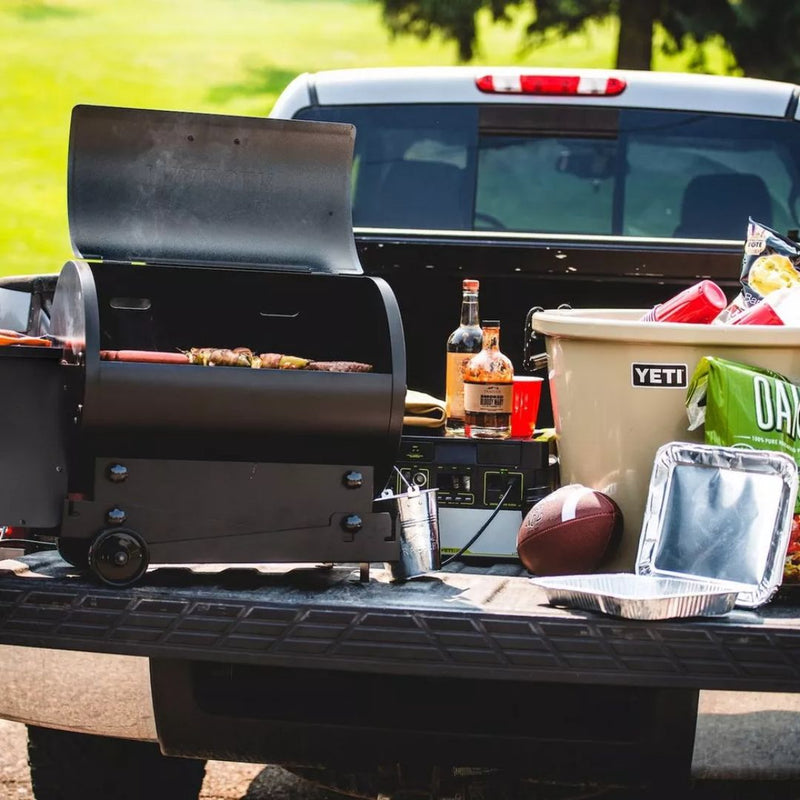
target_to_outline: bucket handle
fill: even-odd
[[[393,468],[407,488],[407,494],[411,495],[420,493],[419,487],[410,483],[403,474],[401,470],[395,465]],[[388,498],[394,496],[394,493],[391,488],[385,488],[381,493],[380,498]]]

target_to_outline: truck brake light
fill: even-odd
[[[476,79],[477,88],[482,92],[493,93],[544,95],[588,95],[615,96],[621,94],[627,86],[626,81],[620,78],[599,76],[503,74],[499,75],[484,75]]]

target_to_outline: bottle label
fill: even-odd
[[[512,399],[513,383],[465,383],[464,388],[464,404],[466,411],[480,413],[510,413],[512,409]]]
[[[464,373],[466,365],[472,357],[473,353],[448,353],[446,368],[446,414],[447,418],[463,419],[465,414],[464,401]]]

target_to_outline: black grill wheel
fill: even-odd
[[[116,587],[122,587],[134,584],[146,571],[149,561],[149,554],[145,542],[134,530],[115,528],[103,530],[94,537],[89,548],[88,557],[89,566],[93,573],[105,584]]]

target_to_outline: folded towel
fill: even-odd
[[[408,389],[406,393],[405,404],[405,412],[403,424],[407,426],[438,428],[444,426],[446,414],[444,401],[422,392]]]

